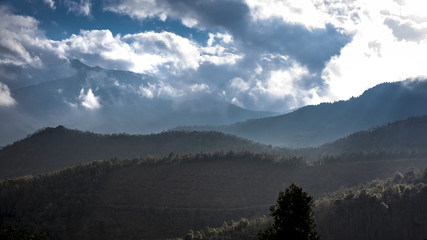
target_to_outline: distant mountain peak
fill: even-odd
[[[82,63],[80,60],[76,59],[72,59],[71,61],[70,59],[71,67],[77,70],[81,70],[87,68],[88,68],[88,66]]]

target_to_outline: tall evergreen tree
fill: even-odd
[[[292,240],[318,240],[319,236],[316,230],[316,226],[314,220],[314,215],[312,210],[313,206],[313,198],[310,196],[299,187],[292,183],[284,192],[280,190],[276,205],[270,206],[270,214],[273,218],[274,222],[268,226],[268,228],[259,234],[260,240],[266,240],[277,239],[283,240],[287,239]]]

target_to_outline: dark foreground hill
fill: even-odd
[[[423,115],[427,114],[427,81],[423,80],[408,81],[392,83],[384,83],[365,91],[361,96],[349,100],[303,107],[293,112],[283,115],[265,118],[250,120],[243,122],[221,127],[185,127],[180,129],[203,130],[214,130],[228,133],[263,143],[289,147],[299,147],[316,146],[333,141],[355,132],[368,129],[391,122],[408,118],[409,117]]]
[[[149,155],[161,157],[166,156],[171,153],[179,154],[186,153],[214,152],[219,151],[239,151],[264,152],[268,151],[281,152],[286,152],[286,150],[260,144],[230,135],[216,132],[166,132],[158,134],[144,135],[135,135],[121,134],[105,135],[68,129],[62,126],[54,128],[45,128],[11,145],[7,146],[0,150],[0,178],[20,176],[28,174],[36,174],[61,169],[65,167],[70,167],[82,163],[97,160],[103,160],[115,157],[122,159],[127,158],[143,157]]]
[[[94,162],[46,175],[1,181],[0,210],[2,224],[18,226],[33,232],[45,232],[50,239],[162,239],[184,235],[188,229],[201,229],[207,226],[220,226],[225,221],[238,220],[243,217],[248,218],[259,217],[268,214],[268,208],[275,200],[279,191],[294,182],[310,194],[317,198],[325,193],[352,186],[378,178],[384,178],[411,167],[424,167],[427,163],[427,159],[406,159],[387,161],[333,163],[320,166],[307,166],[301,159],[293,157],[280,157],[267,154],[231,153],[201,154],[177,156],[171,155],[161,159],[149,158],[121,161],[115,160]]]

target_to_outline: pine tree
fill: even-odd
[[[316,230],[316,226],[314,220],[314,215],[312,210],[313,206],[313,198],[306,193],[301,190],[303,189],[293,184],[283,191],[280,191],[276,204],[270,207],[270,214],[273,218],[274,222],[268,226],[268,228],[259,234],[260,239],[263,240],[278,239],[283,240],[287,239],[292,240],[318,240],[319,236]]]

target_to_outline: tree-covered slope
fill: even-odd
[[[427,167],[424,171],[413,169],[408,171],[403,175],[399,173],[392,179],[388,181],[376,181],[372,182],[367,186],[360,189],[351,189],[342,194],[334,197],[328,197],[318,201],[316,209],[318,227],[320,232],[325,240],[344,239],[389,239],[393,240],[408,239],[425,239],[427,236]]]
[[[166,132],[158,134],[144,135],[133,135],[123,134],[105,135],[68,129],[62,126],[54,128],[45,128],[31,135],[24,139],[7,146],[0,150],[0,177],[10,177],[28,174],[34,174],[73,166],[79,163],[87,162],[97,160],[109,159],[114,157],[121,158],[141,157],[149,155],[158,156],[165,156],[172,152],[177,154],[184,153],[191,153],[223,151],[242,151],[263,152],[267,151],[286,152],[284,149],[274,148],[230,135],[216,132]]]
[[[329,240],[340,239],[356,240],[361,239],[367,240],[412,239],[424,239],[427,235],[427,168],[408,169],[405,174],[396,173],[394,177],[383,180],[375,180],[365,184],[347,189],[342,189],[318,200],[315,205],[315,212],[317,228],[321,235],[321,239]],[[265,228],[272,219],[266,216],[249,220],[244,218],[238,221],[228,222],[217,228],[208,227],[196,231],[190,230],[181,238],[175,238],[179,240],[193,240],[258,239],[257,234],[260,230]]]
[[[427,117],[425,114],[424,116],[412,117],[385,125],[373,128],[369,130],[357,132],[336,141],[332,143],[323,145],[323,149],[339,153],[346,152],[371,151],[382,151],[405,150],[403,149],[426,151],[427,149]]]
[[[290,149],[269,146],[253,142],[249,140],[218,132],[172,131],[159,134],[143,135],[133,135],[123,134],[105,135],[68,129],[61,126],[54,128],[43,129],[13,144],[0,149],[0,177],[10,177],[28,174],[34,174],[73,166],[79,163],[112,158],[112,157],[123,158],[141,157],[149,155],[160,156],[165,156],[172,152],[176,154],[223,151],[249,151],[257,153],[266,152],[275,154],[300,156],[309,161],[332,162],[378,160],[423,157],[427,155],[427,116],[420,116],[398,121],[364,131],[357,132],[331,143],[312,148]]]
[[[260,217],[268,214],[268,208],[275,200],[279,191],[292,183],[299,185],[311,195],[317,198],[340,188],[346,188],[378,178],[384,178],[409,167],[420,167],[426,165],[427,159],[417,159],[388,162],[383,161],[338,163],[319,166],[307,166],[300,158],[248,153],[219,153],[214,154],[172,155],[162,158],[147,157],[142,159],[98,161],[45,175],[15,179],[2,180],[0,184],[0,213],[3,224],[15,226],[35,232],[43,232],[51,239],[164,239],[168,237],[184,236],[188,229],[202,229],[207,226],[216,227],[220,226],[226,221]]]
[[[355,161],[378,160],[397,158],[410,158],[427,156],[427,116],[425,116],[412,117],[367,130],[354,133],[338,140],[334,142],[325,144],[319,147],[313,148],[301,149],[294,151],[305,155],[311,159],[326,162]]]

